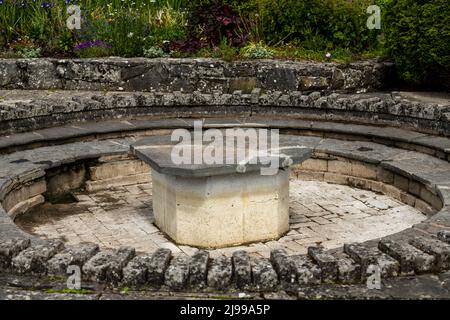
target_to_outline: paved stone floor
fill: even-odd
[[[365,241],[398,232],[426,219],[422,213],[389,197],[372,192],[323,182],[292,180],[290,187],[290,230],[288,234],[277,241],[272,241],[244,246],[212,250],[211,257],[223,254],[230,255],[236,250],[244,249],[254,255],[268,257],[272,248],[284,248],[290,253],[306,253],[306,247],[320,243],[329,249],[341,246],[346,242]],[[165,237],[153,223],[152,204],[152,187],[150,183],[116,188],[91,194],[81,193],[75,194],[79,202],[67,204],[44,204],[16,220],[17,224],[28,232],[44,238],[62,237],[69,245],[86,241],[99,243],[102,247],[118,247],[122,245],[132,246],[141,252],[152,252],[160,247],[169,248],[175,254],[192,254],[197,248],[185,246],[178,246]]]

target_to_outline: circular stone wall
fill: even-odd
[[[321,244],[327,249],[337,248],[348,242],[361,242],[381,237],[401,231],[425,220],[426,216],[416,209],[387,196],[364,190],[323,182],[292,179],[290,185],[290,231],[277,241],[261,242],[241,246],[210,250],[211,256],[228,255],[239,249],[244,249],[253,255],[269,257],[272,249],[282,248],[291,253],[306,253],[307,247]],[[118,248],[122,246],[130,246],[141,252],[150,253],[159,248],[169,248],[175,254],[193,254],[197,249],[189,246],[178,245],[165,236],[154,224],[152,208],[152,183],[148,183],[129,185],[91,193],[87,192],[78,192],[74,194],[78,202],[67,204],[44,204],[19,217],[16,222],[23,230],[42,238],[61,238],[69,245],[85,242],[99,243],[103,248]]]
[[[367,264],[374,262],[380,266],[383,279],[396,276],[439,272],[450,269],[450,101],[448,94],[401,92],[376,92],[384,82],[383,65],[372,62],[344,65],[327,64],[282,63],[278,61],[228,64],[207,59],[150,61],[146,59],[50,60],[1,60],[0,144],[0,270],[17,274],[66,275],[67,267],[75,260],[82,270],[84,279],[112,284],[162,286],[176,290],[207,287],[223,291],[229,287],[267,291],[284,288],[287,282],[297,290],[305,285],[327,283],[359,283],[366,280]],[[191,129],[193,121],[203,117],[205,128],[251,127],[280,129],[281,133],[299,135],[314,150],[312,158],[292,170],[290,233],[278,241],[209,251],[175,246],[151,224],[149,170],[129,154],[130,145],[143,136],[169,134],[177,128]],[[153,249],[139,241],[147,237],[146,230],[155,239]],[[129,243],[145,254],[135,255],[134,248],[107,249]],[[79,198],[79,202],[62,204],[71,192]],[[146,267],[146,261],[158,264],[157,274]],[[40,239],[63,235],[65,242]],[[14,220],[26,230],[41,235],[36,238],[17,227]],[[67,245],[87,240],[95,243],[71,246]],[[87,232],[70,232],[74,225]],[[318,244],[329,248],[344,247],[326,252]],[[286,251],[276,249],[283,245]]]

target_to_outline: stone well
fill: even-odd
[[[275,170],[264,171],[263,161],[255,160],[253,164],[249,159],[244,165],[235,158],[235,162],[226,164],[174,164],[171,155],[174,145],[169,136],[145,138],[132,146],[134,154],[152,167],[153,195],[153,209],[156,225],[166,234],[177,243],[199,247],[214,248],[279,238],[289,230],[289,187],[290,165],[300,163],[310,157],[312,150],[295,143],[296,136],[281,136],[276,153],[270,154],[270,167]],[[191,144],[192,151],[199,147],[201,153],[205,146]],[[236,156],[238,147],[233,144],[231,153]],[[255,155],[254,150],[248,149],[249,153]],[[264,168],[268,169],[269,161]],[[230,151],[229,146],[224,152]]]

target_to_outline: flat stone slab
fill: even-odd
[[[312,148],[305,146],[298,136],[290,135],[279,135],[279,142],[278,147],[272,147],[270,137],[265,148],[259,145],[240,148],[238,144],[233,148],[229,148],[226,144],[225,139],[227,134],[223,133],[224,140],[222,152],[222,157],[217,157],[218,160],[223,159],[222,163],[207,163],[204,159],[204,155],[210,152],[209,142],[191,143],[184,150],[191,153],[190,159],[190,163],[174,163],[173,153],[174,148],[179,144],[179,140],[175,141],[171,141],[171,136],[167,135],[163,136],[155,136],[143,139],[131,145],[132,152],[139,158],[148,164],[159,173],[187,177],[204,177],[231,174],[238,172],[249,172],[261,170],[269,165],[262,162],[269,162],[272,167],[275,163],[277,168],[285,168],[291,165],[300,163],[309,158],[312,153]],[[246,130],[255,130],[251,128],[247,128],[236,132],[235,141],[241,141],[247,137]],[[203,157],[202,161],[196,161],[194,157],[195,153],[200,153]],[[227,154],[233,155],[234,160],[228,164],[226,158]],[[254,129],[260,134],[266,132],[270,135],[270,130],[260,129]],[[240,152],[246,152],[246,159],[241,162]]]
[[[144,139],[130,146],[135,155],[152,167],[153,209],[156,225],[177,243],[206,248],[216,248],[264,240],[277,239],[289,230],[289,166],[303,162],[312,155],[312,148],[305,146],[297,136],[279,135],[278,130],[252,129],[198,130],[194,123],[194,131],[180,129],[174,140],[172,136],[157,136]],[[202,121],[196,124],[201,126]]]

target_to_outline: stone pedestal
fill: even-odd
[[[214,248],[279,238],[289,230],[289,169],[279,170],[277,175],[265,176],[258,172],[240,173],[207,177],[191,178],[158,173],[155,169],[152,174],[153,188],[153,208],[156,225],[178,244],[182,244],[200,247]]]
[[[300,163],[311,156],[312,150],[300,144],[296,136],[281,135],[277,146],[271,148],[271,155],[270,162],[272,170],[267,175],[267,162],[238,162],[222,164],[178,164],[174,163],[172,153],[174,146],[170,136],[155,136],[144,139],[133,144],[131,150],[137,157],[150,165],[152,169],[153,197],[153,208],[156,225],[176,243],[198,247],[217,248],[279,238],[289,230],[289,185],[290,165]],[[205,146],[194,144],[187,144],[192,153],[206,151]],[[232,156],[236,154],[237,148],[231,146],[228,150]],[[272,150],[278,150],[275,157]],[[246,139],[243,135],[236,139]]]

